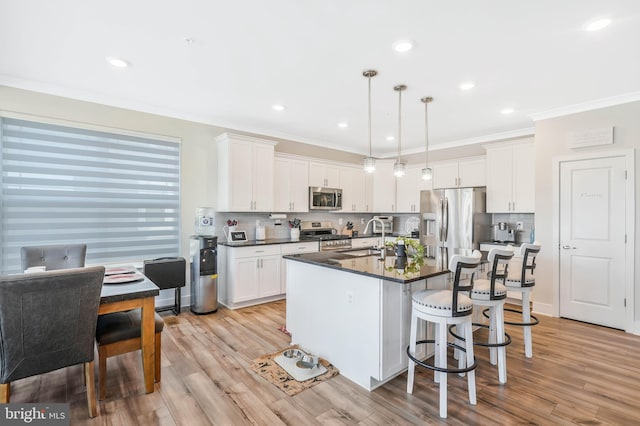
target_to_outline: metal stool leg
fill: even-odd
[[[416,313],[412,309],[411,321],[409,350],[411,354],[415,356],[416,349],[417,331],[417,325],[418,319]],[[411,394],[413,389],[415,369],[415,363],[410,357],[409,360],[407,376],[407,393]]]
[[[530,291],[522,291],[522,311],[523,323],[531,323],[530,300]],[[525,356],[528,358],[532,358],[532,341],[531,326],[525,326],[524,329]]]

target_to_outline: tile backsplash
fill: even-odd
[[[531,233],[533,231],[535,222],[535,215],[532,213],[494,213],[492,216],[492,224],[496,224],[499,222],[507,222],[511,228],[515,230],[517,222],[523,222],[523,227],[522,231],[517,231],[516,238],[516,242],[521,243],[526,243],[530,241]]]

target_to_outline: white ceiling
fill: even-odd
[[[435,149],[532,134],[533,117],[542,117],[640,99],[640,0],[443,1],[439,0],[246,0],[242,1],[170,0],[51,1],[31,0],[0,0],[0,84],[212,124],[218,126],[362,153],[368,152],[367,81],[361,72],[372,67],[380,73],[372,80],[373,148],[375,156],[395,156],[397,141],[388,142],[385,137],[398,134],[398,97],[392,86],[405,83],[408,87],[403,93],[402,136],[403,153],[424,151],[424,107],[419,98],[433,95],[429,110],[430,148]],[[599,32],[584,32],[584,23],[600,17],[610,17],[612,24]],[[397,39],[412,39],[417,47],[402,55],[391,49]],[[104,61],[107,56],[118,56],[132,63],[129,69],[117,70]],[[459,91],[458,84],[469,79],[477,84],[471,91]],[[270,108],[275,103],[285,104],[287,110],[277,113]],[[516,109],[510,116],[499,113],[505,106]],[[350,127],[341,130],[336,124],[345,120]]]

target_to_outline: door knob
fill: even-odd
[[[563,245],[562,248],[566,250],[572,249],[576,249],[578,248],[573,246],[567,245]]]

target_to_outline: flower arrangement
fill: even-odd
[[[228,219],[227,222],[227,226],[231,227],[232,226],[236,226],[238,223],[238,221],[234,219]]]
[[[299,229],[301,224],[301,220],[298,218],[294,218],[293,221],[288,221],[289,225],[290,228],[295,229]]]

